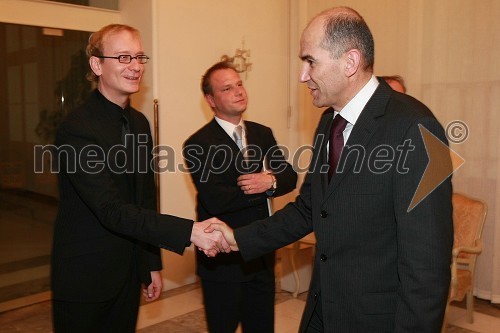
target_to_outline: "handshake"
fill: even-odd
[[[208,256],[211,257],[215,257],[218,253],[223,252],[228,253],[232,251],[238,251],[238,247],[235,239],[233,230],[228,225],[216,218],[211,218],[201,222],[194,222],[190,240],[190,241]]]

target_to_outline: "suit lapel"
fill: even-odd
[[[210,131],[212,132],[210,139],[211,144],[216,146],[220,145],[224,145],[230,148],[232,153],[231,164],[230,170],[234,170],[237,174],[236,173],[236,177],[244,170],[247,168],[237,168],[241,171],[237,173],[236,166],[243,166],[243,155],[233,139],[224,130],[217,122],[214,118],[209,124]],[[255,145],[262,148],[260,144],[261,140],[255,126],[248,122],[245,122],[246,136],[246,141],[247,145]],[[262,157],[260,160],[258,171],[252,165],[251,169],[254,173],[262,170]]]
[[[93,117],[94,117],[98,120],[94,122],[94,128],[97,132],[99,138],[103,141],[101,146],[107,153],[112,146],[121,143],[121,128],[118,128],[118,120],[120,116],[114,117],[108,111],[103,101],[100,101],[100,99],[94,92],[93,98],[89,100],[89,109]]]
[[[230,172],[229,176],[233,179],[236,179],[239,174],[236,169],[236,162],[239,166],[243,162],[242,157],[240,150],[237,145],[233,138],[229,136],[226,132],[217,122],[214,118],[209,124],[210,131],[212,132],[210,140],[210,145],[221,146],[219,145],[225,146],[230,148],[232,156],[231,156],[231,162],[229,166],[228,172]]]
[[[386,106],[389,100],[390,92],[385,85],[380,84],[364,108],[356,122],[347,141],[346,146],[359,146],[366,148],[373,134],[378,129],[377,118],[378,118],[384,115]],[[352,157],[346,160],[346,154],[342,153],[339,165],[344,165],[342,172],[335,174],[328,187],[325,199],[332,194],[342,181],[355,165],[356,159]],[[370,152],[366,152],[367,156],[368,156]]]
[[[319,132],[323,135],[323,139],[324,140],[320,141],[321,146],[320,151],[320,164],[322,167],[328,165],[327,146],[328,145],[331,128],[333,121],[334,110],[331,107],[327,113],[326,112],[327,119],[325,123],[326,125]],[[320,181],[322,185],[322,193],[324,197],[326,195],[329,187],[328,172],[320,172],[320,177],[321,177]]]
[[[149,153],[145,156],[141,156],[139,152],[139,145],[145,145],[144,140],[139,143],[138,133],[145,134],[146,132],[138,128],[138,122],[136,119],[136,115],[135,111],[131,110],[130,115],[130,130],[134,135],[134,148],[133,146],[134,155],[136,158],[133,162],[134,168],[136,169],[134,173],[128,176],[132,179],[132,184],[131,184],[134,189],[134,195],[135,203],[138,204],[143,202],[143,187],[145,173],[139,172],[140,169],[139,164],[144,162],[144,158],[148,163],[145,167],[149,169]]]
[[[120,121],[121,115],[118,111],[110,110],[102,99],[94,93],[93,98],[89,100],[89,107],[92,117],[96,119],[92,126],[92,130],[96,131],[98,138],[102,141],[98,144],[102,148],[106,155],[111,153],[116,154],[117,145],[122,145],[121,136],[121,125]],[[127,173],[125,175],[129,184],[129,190],[128,199],[133,200],[137,203],[142,201],[142,196],[138,195],[143,191],[138,191],[134,184],[143,182],[142,175],[138,172],[134,172],[133,174]],[[136,133],[137,122],[134,118],[134,111],[131,111],[129,122],[130,122],[130,129],[131,133]],[[137,137],[135,134],[134,145],[126,155],[130,158],[133,149],[137,155]],[[118,156],[124,156],[121,154],[116,156],[118,166],[126,161],[123,159],[118,159]],[[128,167],[137,168],[137,161],[133,161],[134,164]],[[113,163],[114,158],[107,158],[109,163]],[[116,169],[117,165],[112,166]]]
[[[261,134],[257,129],[257,128],[253,123],[245,121],[246,136],[246,140],[247,148],[252,149],[252,148],[261,149],[262,155],[263,155],[267,152],[262,150],[265,146],[263,139]],[[260,156],[258,164],[260,165],[256,166],[256,161],[252,160],[252,165],[251,167],[253,172],[258,172],[262,171],[263,166],[264,156],[261,156]]]
[[[214,117],[214,119],[210,122],[209,126],[213,134],[213,138],[212,140],[214,145],[219,145],[223,144],[229,146],[233,152],[237,154],[239,151],[239,149],[235,142],[233,138],[228,135],[224,130],[217,122]]]
[[[328,161],[326,152],[329,134],[331,125],[332,125],[334,112],[332,108],[328,108],[323,112],[314,136],[314,140],[312,148],[313,152],[309,167],[308,176],[311,180],[313,195],[316,197],[324,197],[328,188]]]

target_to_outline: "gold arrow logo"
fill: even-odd
[[[419,124],[419,128],[424,142],[429,161],[407,211],[408,213],[423,200],[438,186],[446,179],[465,163],[464,159],[423,126],[424,125]]]

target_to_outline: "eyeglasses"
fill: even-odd
[[[120,55],[115,57],[109,56],[102,56],[94,55],[95,57],[100,58],[105,58],[118,59],[119,63],[127,64],[131,63],[132,59],[136,59],[138,63],[143,64],[147,63],[149,59],[149,57],[145,55],[138,55],[134,57],[135,56],[127,55]]]

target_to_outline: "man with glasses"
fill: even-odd
[[[97,82],[97,88],[83,104],[68,115],[59,128],[56,137],[57,159],[59,170],[60,205],[55,224],[52,259],[53,321],[55,332],[134,332],[140,299],[140,284],[144,283],[143,293],[147,302],[157,299],[162,291],[160,246],[180,254],[192,242],[208,254],[224,250],[225,243],[220,234],[207,234],[203,232],[209,221],[195,223],[191,220],[156,213],[156,194],[152,166],[152,140],[148,121],[142,114],[130,106],[130,95],[139,91],[140,83],[148,58],[144,53],[139,32],[130,26],[112,24],[91,35],[87,48],[90,70],[87,78]]]

